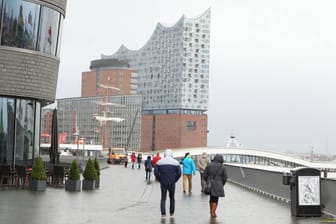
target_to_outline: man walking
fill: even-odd
[[[204,176],[204,171],[206,167],[210,162],[210,161],[206,152],[203,152],[201,156],[198,158],[197,163],[199,169],[201,182],[201,192],[204,192],[205,181]]]
[[[164,158],[158,161],[158,162],[154,169],[154,174],[157,179],[160,183],[161,191],[161,202],[160,206],[162,218],[166,216],[166,205],[167,191],[169,192],[170,206],[170,215],[172,216],[174,215],[175,207],[175,197],[174,199],[175,191],[175,184],[179,179],[181,175],[181,169],[178,161],[174,159],[173,160],[173,155],[172,150],[168,149],[167,149],[164,154]]]

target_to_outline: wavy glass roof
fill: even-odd
[[[138,90],[143,96],[144,110],[194,110],[203,112],[207,111],[208,103],[209,71],[210,29],[210,8],[197,18],[188,18],[184,15],[173,25],[169,27],[158,23],[153,33],[145,45],[137,50],[131,50],[123,45],[111,56],[101,55],[102,59],[111,58],[128,61],[132,69],[138,70],[139,77]]]

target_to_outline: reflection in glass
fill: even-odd
[[[41,104],[38,102],[36,102],[36,107],[35,114],[36,112],[35,119],[35,132],[34,147],[34,151],[33,153],[35,158],[39,156],[40,137],[40,132],[41,110]],[[31,158],[29,157],[29,159],[33,159]]]
[[[28,49],[35,50],[36,48],[39,16],[40,9],[40,5],[20,0],[12,0],[10,1],[6,1],[4,5],[4,11],[2,32],[1,43],[2,45],[11,46]]]
[[[38,49],[39,50],[45,53],[56,55],[57,37],[58,32],[59,28],[60,13],[47,7],[42,7],[41,20]]]
[[[15,157],[16,164],[21,162],[26,161],[30,158],[32,158],[34,138],[34,111],[35,113],[34,101],[27,100],[21,99],[17,99],[16,108],[16,136]]]
[[[14,99],[4,98],[0,98],[0,164],[4,164],[5,163],[10,164],[13,159],[13,150],[14,124]]]
[[[2,0],[0,0],[0,37],[1,39],[1,34],[2,20]]]
[[[61,42],[62,36],[63,24],[64,18],[61,14],[60,19],[60,24],[58,37],[57,48],[57,52],[56,56],[59,57],[60,55]]]

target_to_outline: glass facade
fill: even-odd
[[[0,97],[0,164],[10,164],[14,166],[16,164],[31,164],[35,154],[38,155],[39,141],[40,121],[41,107],[40,103],[34,100],[20,99]]]
[[[39,41],[38,50],[44,53],[53,54],[51,55],[56,55],[56,48],[58,37],[59,24],[59,20],[60,14],[57,12],[44,6],[41,15],[41,23],[40,28]]]
[[[32,2],[21,0],[3,0],[0,13],[3,12],[3,16],[0,16],[1,21],[0,25],[1,29],[1,45],[39,51],[45,53],[53,55],[59,55],[58,45],[59,45],[60,28],[63,21],[63,15],[59,12],[46,6],[42,6]]]
[[[143,95],[143,111],[158,110],[155,114],[162,114],[166,112],[162,110],[188,110],[188,115],[194,112],[197,114],[204,114],[208,109],[209,71],[210,30],[210,9],[197,18],[190,19],[184,16],[173,26],[168,27],[158,24],[150,38],[143,47],[138,50],[130,50],[123,46],[119,48],[115,54],[108,56],[102,55],[102,59],[117,59],[123,61],[128,61],[131,68],[135,68],[139,75],[137,89],[139,93]]]
[[[136,111],[141,111],[142,103],[142,97],[139,95],[120,95],[116,96],[102,97],[103,96],[63,99],[57,100],[58,116],[58,123],[59,133],[63,133],[65,137],[65,142],[62,144],[69,144],[75,142],[74,134],[78,134],[85,139],[85,144],[102,144],[105,148],[110,147],[122,147],[130,149],[139,150],[141,141],[140,137],[141,127],[140,122],[141,113]],[[124,119],[120,122],[114,121],[113,120],[106,122],[99,121],[98,116],[103,116]]]
[[[56,7],[43,1],[19,0],[0,0],[0,48],[3,46],[25,49],[33,51],[37,51],[54,56],[59,56],[60,34],[60,30],[62,27],[64,16]],[[9,97],[0,96],[0,164],[11,164],[13,167],[16,164],[32,164],[33,159],[39,155],[40,133],[41,105],[40,100],[19,98],[15,96]]]

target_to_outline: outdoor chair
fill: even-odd
[[[47,183],[48,185],[52,185],[53,184],[54,168],[55,165],[53,164],[46,164],[45,167],[46,172],[47,176]]]
[[[0,185],[3,186],[5,182],[6,179],[8,187],[13,184],[13,179],[15,172],[13,172],[10,165],[0,165]]]
[[[28,187],[29,181],[29,173],[27,171],[27,167],[23,165],[16,165],[16,187],[19,187],[21,182],[21,186],[24,188]]]
[[[59,184],[63,185],[64,183],[65,174],[65,170],[64,166],[59,166],[55,165],[54,168],[53,179],[52,177],[53,181],[53,186],[57,187]]]

